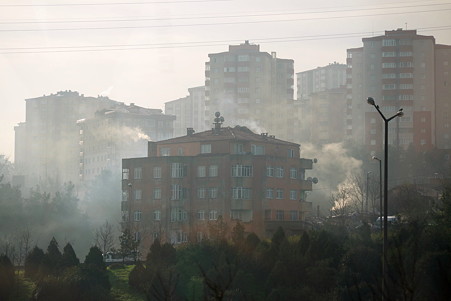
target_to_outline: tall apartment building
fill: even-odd
[[[221,217],[231,230],[238,220],[245,226],[245,231],[255,233],[261,237],[270,237],[281,225],[289,235],[302,231],[306,213],[311,210],[311,203],[306,201],[306,192],[311,190],[312,182],[305,177],[305,171],[312,168],[312,160],[300,158],[300,145],[278,139],[266,134],[255,134],[246,127],[239,126],[233,127],[221,127],[222,120],[218,115],[213,130],[195,133],[190,128],[185,136],[157,142],[149,142],[148,157],[124,159],[122,187],[123,192],[122,213],[124,227],[128,227],[136,239],[140,239],[145,251],[156,237],[165,242],[180,243],[208,238],[210,226],[216,224]]]
[[[296,112],[298,108],[297,103],[293,100],[294,92],[294,60],[277,58],[275,52],[269,53],[260,51],[260,46],[245,41],[242,45],[229,45],[229,51],[220,53],[209,54],[209,60],[205,65],[205,77],[206,126],[211,127],[209,117],[219,110],[227,119],[226,124],[240,124],[261,132],[272,132],[282,139],[294,138],[299,122]]]
[[[326,66],[314,69],[296,73],[297,79],[297,100],[308,100],[311,95],[318,92],[322,92],[333,89],[340,88],[346,84],[346,64],[340,64],[335,62]]]
[[[15,159],[16,179],[22,179],[17,182],[25,188],[29,188],[39,185],[44,188],[53,191],[57,190],[63,184],[70,181],[75,182],[79,179],[79,130],[76,121],[82,118],[92,118],[97,110],[115,107],[118,103],[106,97],[87,97],[74,91],[62,91],[54,94],[30,99],[26,99],[26,121],[18,124],[15,128]]]
[[[165,114],[174,115],[176,118],[174,122],[174,137],[185,136],[187,128],[193,128],[196,132],[203,131],[207,129],[205,122],[205,89],[204,85],[199,87],[189,88],[189,95],[185,97],[165,103]]]
[[[347,119],[351,121],[351,125],[347,130],[347,137],[368,146],[369,150],[381,153],[383,140],[383,122],[376,110],[365,102],[369,95],[374,98],[384,114],[388,117],[393,116],[400,107],[404,109],[404,117],[395,119],[389,125],[389,144],[406,149],[411,145],[416,149],[422,151],[430,149],[437,146],[449,149],[449,121],[451,86],[447,84],[449,80],[449,58],[451,54],[450,46],[436,45],[434,37],[418,35],[416,30],[398,30],[386,31],[385,35],[363,39],[363,48],[347,49],[347,81],[348,93],[347,106],[348,112]]]
[[[334,143],[343,141],[346,125],[345,117],[346,95],[345,85],[346,83],[346,65],[335,62],[326,66],[297,73],[297,96],[300,107],[301,124],[303,141],[307,141],[318,144]]]
[[[88,97],[73,91],[62,91],[58,93],[26,100],[26,121],[15,127],[15,170],[16,174],[15,183],[23,187],[25,192],[29,189],[38,185],[44,190],[50,192],[58,191],[64,183],[71,182],[77,186],[85,180],[89,180],[98,175],[104,168],[116,168],[120,180],[121,161],[123,157],[135,157],[139,155],[146,156],[146,144],[149,139],[160,140],[172,137],[172,123],[175,117],[163,115],[161,110],[154,110],[142,108],[134,105],[127,106],[122,103],[112,100],[107,97]],[[141,150],[139,150],[139,141],[141,141]]]
[[[103,110],[96,112],[94,117],[83,119],[77,121],[80,130],[79,143],[80,164],[79,175],[81,181],[86,182],[94,179],[102,173],[102,171],[107,170],[116,174],[120,177],[121,166],[123,158],[145,157],[147,154],[147,145],[148,141],[155,141],[168,139],[173,137],[173,123],[175,116],[163,114],[161,109],[151,109],[140,107],[131,102],[130,106],[123,104],[118,105],[116,108]]]

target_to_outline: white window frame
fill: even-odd
[[[201,154],[211,153],[211,144],[201,144]]]

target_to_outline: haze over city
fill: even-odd
[[[295,73],[336,62],[345,63],[347,49],[361,46],[363,37],[381,35],[385,31],[399,28],[416,29],[418,34],[434,36],[437,44],[451,44],[451,1],[380,1],[376,4],[372,1],[323,1],[319,2],[301,1],[159,1],[126,2],[98,1],[50,1],[1,1],[0,6],[0,19],[2,23],[0,33],[0,97],[3,107],[0,113],[1,123],[0,153],[14,160],[14,126],[25,120],[25,99],[46,95],[63,90],[74,90],[89,96],[104,95],[121,102],[132,103],[145,107],[163,109],[165,102],[186,96],[188,88],[203,85],[205,78],[205,64],[208,60],[208,54],[227,51],[228,45],[241,43],[246,40],[259,45],[262,52],[276,52],[279,58],[294,59]]]

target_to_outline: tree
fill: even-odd
[[[74,250],[71,244],[69,243],[67,243],[63,250],[63,252],[61,264],[62,267],[65,268],[76,266],[78,266],[80,262],[76,255]]]
[[[136,241],[132,235],[131,234],[129,228],[125,229],[121,236],[119,237],[120,243],[120,247],[119,251],[124,260],[127,256],[133,255],[135,260],[136,261],[138,254],[139,241]]]
[[[2,254],[1,256],[0,254],[0,300],[8,300],[8,299],[12,292],[14,287],[15,281],[14,267],[10,260],[7,256]]]
[[[85,258],[84,264],[87,265],[95,266],[101,270],[106,270],[106,266],[104,262],[101,250],[96,246],[92,246],[94,247],[91,247],[89,252],[87,256]]]
[[[245,229],[243,225],[238,221],[232,230],[232,235],[231,233],[233,243],[238,247],[242,246],[245,240]]]
[[[39,274],[40,268],[44,261],[45,255],[43,251],[43,250],[36,246],[32,249],[32,250],[27,256],[25,260],[25,264],[24,266],[25,272],[25,276],[27,277],[35,280],[39,278]]]
[[[56,237],[53,237],[48,246],[47,251],[45,255],[43,264],[45,269],[46,273],[57,276],[59,273],[61,269],[62,255],[59,249],[58,243],[55,238]]]
[[[96,244],[101,250],[103,254],[105,254],[113,248],[115,240],[114,239],[114,234],[113,227],[107,220],[103,225],[98,228],[95,233],[95,240]]]

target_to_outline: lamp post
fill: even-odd
[[[387,219],[388,213],[388,125],[391,120],[397,117],[403,116],[402,108],[397,111],[397,113],[389,118],[386,118],[380,110],[379,106],[375,104],[373,97],[368,97],[366,102],[370,105],[374,106],[384,121],[384,202],[383,207],[384,211],[383,226],[383,268],[382,297],[384,298],[385,291],[386,285],[387,261],[388,239],[388,233],[387,229],[388,225]]]
[[[372,157],[373,160],[377,160],[379,163],[379,187],[380,205],[380,215],[379,213],[380,219],[380,225],[381,235],[383,230],[382,224],[383,222],[382,213],[383,208],[382,201],[382,160],[375,156]]]
[[[131,222],[132,215],[131,210],[132,212],[132,183],[128,183],[129,190],[128,205],[128,229],[130,233],[131,231],[131,226],[132,220]]]

